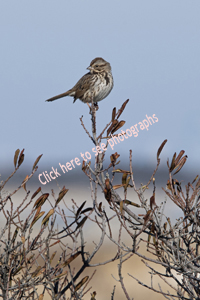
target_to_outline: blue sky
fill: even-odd
[[[200,82],[200,2],[196,0],[190,1],[181,0],[173,1],[147,0],[141,1],[127,0],[123,1],[103,0],[99,2],[90,0],[80,1],[45,1],[1,1],[0,6],[1,66],[1,130],[0,167],[13,167],[13,156],[16,149],[25,149],[26,166],[31,166],[38,155],[43,154],[40,164],[40,171],[51,169],[76,157],[81,158],[80,152],[88,151],[92,152],[93,145],[82,128],[79,118],[83,115],[83,120],[87,129],[92,130],[87,105],[77,100],[75,104],[70,96],[51,103],[44,102],[46,99],[68,90],[86,73],[91,60],[99,55],[111,63],[114,79],[114,89],[106,99],[100,102],[97,114],[98,133],[110,120],[113,107],[119,108],[126,99],[131,99],[120,119],[125,121],[124,130],[142,121],[148,116],[156,115],[159,121],[147,130],[140,131],[137,137],[132,137],[115,146],[114,150],[121,154],[121,161],[128,161],[129,148],[133,150],[133,161],[139,165],[156,164],[156,152],[163,139],[169,139],[162,154],[163,163],[176,152],[184,149],[188,157],[188,167],[196,169],[199,165],[199,140],[198,136],[200,128],[199,108]],[[114,152],[108,149],[108,157]]]

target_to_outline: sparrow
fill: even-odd
[[[48,102],[50,102],[66,96],[70,96],[74,97],[74,103],[78,99],[85,103],[91,103],[92,101],[95,103],[100,101],[107,97],[111,91],[113,87],[113,78],[110,63],[106,61],[101,57],[97,57],[91,61],[90,65],[87,69],[90,71],[84,75],[74,86],[74,87],[67,91],[63,93],[46,100]]]

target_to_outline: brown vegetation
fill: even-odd
[[[118,262],[118,280],[124,293],[124,299],[134,299],[134,291],[127,290],[122,268],[124,261],[132,261],[133,256],[140,257],[150,274],[151,284],[147,285],[132,274],[128,274],[133,280],[167,299],[200,299],[199,274],[200,270],[199,251],[200,240],[199,229],[200,189],[200,180],[197,176],[192,182],[183,187],[175,176],[182,168],[188,158],[182,149],[178,155],[174,153],[171,162],[167,162],[169,173],[168,183],[163,183],[166,196],[170,198],[180,210],[180,218],[172,224],[169,216],[165,216],[164,211],[166,200],[158,207],[156,200],[156,173],[160,164],[160,155],[167,141],[163,142],[157,152],[157,165],[149,181],[144,185],[137,187],[134,178],[134,173],[132,167],[132,150],[129,155],[130,166],[128,170],[123,170],[118,167],[120,155],[116,152],[111,155],[108,167],[103,166],[106,151],[99,147],[103,142],[108,143],[111,134],[117,136],[117,132],[126,122],[119,119],[127,104],[128,99],[117,112],[113,108],[111,120],[97,137],[96,122],[97,107],[92,103],[90,111],[92,123],[92,130],[91,135],[86,128],[81,117],[81,124],[98,151],[93,167],[90,162],[83,161],[82,170],[89,179],[91,191],[91,204],[88,208],[85,201],[79,207],[73,199],[71,207],[65,202],[68,190],[64,185],[57,196],[52,190],[51,194],[43,193],[40,186],[31,196],[25,185],[37,170],[41,154],[36,160],[31,174],[27,176],[18,188],[11,192],[5,193],[5,185],[19,169],[24,160],[24,151],[16,150],[14,157],[14,172],[0,185],[0,211],[3,224],[0,234],[0,298],[5,299],[42,299],[47,294],[50,299],[98,299],[98,294],[92,288],[92,281],[95,271],[89,276],[86,271],[91,267],[95,267],[98,272],[98,267],[116,261]],[[90,252],[86,251],[86,243],[84,231],[86,222],[90,222],[100,231],[100,237]],[[116,252],[110,253],[110,258],[94,264],[93,259],[97,254],[104,243],[107,237],[116,247]],[[22,188],[26,193],[19,206],[14,203],[13,198]],[[108,205],[98,201],[98,190],[102,191]],[[145,198],[145,192],[152,185],[152,195],[149,200]],[[48,201],[50,210],[45,214],[42,207]],[[107,299],[115,299],[115,286],[111,295],[107,295]],[[113,229],[117,221],[118,227],[118,235],[113,234]],[[59,259],[55,262],[56,252],[55,247],[59,246]],[[74,263],[78,258],[80,262],[78,269],[74,267]],[[138,203],[132,202],[133,194],[137,196]],[[118,188],[123,190],[123,198],[117,192]],[[39,233],[32,230],[39,223]],[[144,211],[141,215],[137,213],[138,206]],[[158,276],[161,282],[156,286],[155,281]],[[164,291],[163,286],[169,285],[169,291]],[[56,216],[63,221],[57,225]],[[146,249],[145,255],[141,250],[143,244]],[[127,245],[127,235],[131,243],[131,247]],[[114,177],[118,179],[118,184],[113,184]],[[26,211],[26,219],[21,217]],[[41,287],[43,292],[38,292]]]

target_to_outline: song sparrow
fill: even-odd
[[[98,57],[91,61],[90,65],[87,69],[90,71],[82,77],[75,85],[73,88],[63,93],[53,97],[45,101],[49,102],[67,96],[74,96],[74,103],[78,99],[85,103],[90,103],[93,101],[95,103],[104,99],[111,91],[113,87],[113,79],[111,71],[111,65],[102,58]]]

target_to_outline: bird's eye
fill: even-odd
[[[99,65],[96,65],[96,67],[99,67]]]

